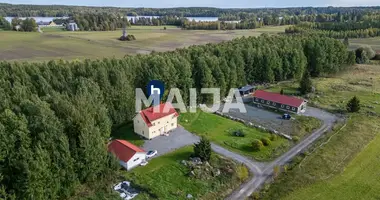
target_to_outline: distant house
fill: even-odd
[[[166,133],[176,128],[177,128],[177,117],[179,116],[175,109],[172,107],[171,103],[162,103],[162,104],[152,107],[146,109],[141,111],[135,116],[134,121],[134,132],[148,139],[151,139]],[[156,109],[159,112],[155,112]]]
[[[66,24],[66,29],[69,31],[78,31],[79,29],[78,25],[73,21],[70,21],[70,22]]]
[[[21,25],[17,25],[13,28],[17,31],[19,31],[21,29]]]
[[[119,139],[111,141],[108,145],[108,150],[109,152],[114,154],[119,160],[119,162],[125,169],[129,170],[137,166],[146,159],[146,154],[144,150],[138,147],[127,141],[123,140],[117,140]]]
[[[255,89],[255,87],[250,85],[249,85],[239,88],[240,95],[243,96],[249,95],[253,93]]]
[[[47,22],[39,21],[41,22],[37,22],[37,25],[40,27],[50,27],[48,26],[53,27],[60,26],[62,25],[58,25],[54,22],[53,21]]]
[[[278,93],[274,93],[261,90],[257,90],[253,95],[253,103],[260,105],[277,109],[289,112],[297,113],[298,114],[304,112],[305,112],[306,108],[307,101],[306,100],[290,96],[282,95]]]

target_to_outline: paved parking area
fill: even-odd
[[[179,148],[186,146],[191,145],[199,141],[199,137],[196,136],[186,130],[181,126],[178,126],[178,128],[172,131],[169,136],[159,136],[151,140],[146,140],[143,146],[141,147],[146,151],[153,150],[157,150],[158,152],[157,156],[165,154]]]
[[[247,113],[240,113],[238,109],[231,109],[228,114],[233,117],[239,118],[256,124],[259,124],[265,127],[270,127],[287,134],[291,134],[293,129],[292,122],[291,120],[284,120],[282,119],[280,114],[265,110],[265,108],[258,108],[256,107],[251,105],[245,104],[245,107],[247,111]],[[220,110],[221,112],[223,108],[222,105]]]

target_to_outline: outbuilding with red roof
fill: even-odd
[[[178,114],[174,108],[173,108],[172,104],[167,102],[156,106],[150,107],[137,113],[134,119],[134,132],[148,139],[151,139],[169,132],[176,128],[177,128],[177,120]]]
[[[261,90],[257,90],[253,95],[253,102],[256,104],[281,110],[289,112],[297,113],[297,114],[305,112],[306,108],[307,101],[306,100],[291,96],[283,95],[282,95],[278,93],[269,92]]]
[[[138,147],[127,141],[118,139],[111,141],[108,145],[108,150],[109,152],[114,154],[119,160],[119,162],[125,169],[129,170],[137,166],[142,162],[146,160],[146,152],[142,149]]]

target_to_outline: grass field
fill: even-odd
[[[190,155],[193,153],[193,148],[188,146],[149,161],[149,164],[143,167],[138,167],[129,172],[124,172],[123,175],[127,180],[131,181],[133,185],[141,191],[135,200],[146,199],[164,199],[171,200],[186,199],[187,194],[191,194],[196,199],[208,199],[212,200],[217,199],[221,199],[230,192],[242,182],[236,175],[236,171],[231,176],[226,174],[222,171],[221,175],[216,177],[212,177],[206,180],[202,180],[189,176],[189,168],[180,163],[183,160],[188,160]],[[235,170],[239,167],[236,163],[222,158],[214,154],[213,155],[210,164],[214,167],[225,167],[227,162]]]
[[[349,39],[350,46],[348,47],[352,50],[356,49],[363,45],[367,45],[371,46],[374,50],[380,52],[380,37],[376,37],[372,38],[367,38]]]
[[[148,53],[152,51],[166,51],[198,44],[214,43],[224,41],[243,36],[257,36],[263,33],[273,34],[285,31],[285,26],[277,27],[267,27],[258,29],[250,30],[216,31],[208,30],[182,30],[178,28],[169,26],[164,30],[162,26],[155,27],[153,26],[133,26],[128,29],[128,34],[134,34],[137,40],[129,42],[122,42],[118,40],[122,33],[121,29],[117,31],[95,32],[71,32],[45,28],[44,33],[14,32],[8,32],[4,31],[0,32],[0,60],[44,61],[54,59],[80,59],[91,58],[91,59],[107,57],[122,57],[128,54]]]
[[[290,142],[283,138],[278,137],[278,139],[272,142],[271,146],[265,147],[259,151],[254,151],[251,144],[254,139],[270,138],[270,133],[259,130],[258,129],[250,128],[241,123],[237,122],[212,114],[199,111],[196,113],[182,113],[179,120],[181,125],[191,132],[201,136],[205,136],[212,141],[226,148],[236,152],[253,158],[257,160],[264,160],[262,161],[270,160],[284,152],[291,144]],[[233,136],[232,133],[237,130],[241,130],[245,133],[245,137],[241,137]]]
[[[295,162],[296,165],[278,178],[263,195],[263,199],[284,199],[288,200],[299,199],[379,199],[380,184],[377,183],[380,175],[378,171],[380,150],[379,145],[380,137],[378,137],[380,120],[380,66],[370,65],[371,66],[360,65],[356,66],[344,73],[328,78],[320,78],[313,80],[318,92],[318,97],[314,96],[311,101],[318,106],[333,111],[344,112],[345,106],[349,99],[356,95],[361,101],[362,108],[359,113],[351,114],[347,114],[348,118],[345,126],[330,133],[316,145],[311,154],[305,157],[299,157]],[[290,86],[292,89],[292,83],[285,83],[282,87]]]

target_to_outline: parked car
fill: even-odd
[[[291,115],[289,114],[283,114],[282,119],[289,120],[291,119]]]
[[[165,136],[169,136],[169,133],[164,133],[161,135]]]
[[[145,166],[149,163],[146,161],[144,161],[140,163],[140,166]]]
[[[146,158],[150,158],[154,156],[158,153],[157,150],[150,150],[152,151],[148,151],[146,155]]]
[[[113,188],[115,191],[118,191],[122,189],[130,186],[130,182],[128,181],[125,181],[121,182],[115,185]]]

